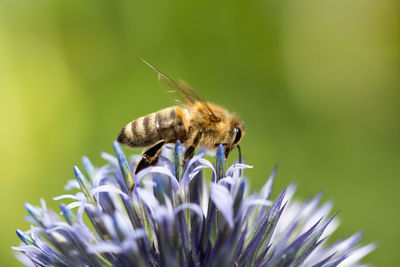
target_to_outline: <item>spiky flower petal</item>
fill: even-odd
[[[69,204],[60,203],[60,215],[46,208],[45,201],[39,208],[26,203],[25,207],[30,215],[27,219],[34,225],[27,231],[16,230],[22,244],[12,249],[18,251],[17,256],[25,265],[51,266],[337,266],[355,266],[362,257],[374,249],[375,245],[357,246],[362,234],[357,233],[347,239],[328,245],[326,240],[338,225],[336,214],[330,216],[332,206],[330,202],[319,205],[321,194],[303,203],[292,200],[296,186],[290,185],[272,202],[271,197],[272,185],[276,172],[276,168],[259,193],[250,193],[247,181],[243,176],[243,171],[251,166],[238,163],[225,170],[225,161],[223,147],[219,147],[215,160],[215,166],[200,154],[195,156],[181,168],[183,151],[179,141],[171,153],[163,152],[157,166],[146,168],[136,176],[132,174],[133,166],[126,158],[119,144],[114,142],[116,157],[103,153],[103,158],[109,162],[105,167],[95,168],[86,156],[82,159],[84,174],[78,167],[74,167],[76,180],[68,182],[66,189],[77,192],[56,197],[55,200],[71,199]],[[212,178],[204,177],[203,169],[211,169]]]

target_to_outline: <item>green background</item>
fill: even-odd
[[[3,266],[18,265],[9,246],[20,244],[14,229],[26,229],[24,201],[37,205],[42,196],[51,207],[59,207],[52,197],[62,194],[65,182],[73,177],[72,166],[80,163],[81,156],[87,155],[97,164],[103,164],[100,151],[112,152],[112,142],[123,125],[137,117],[171,105],[171,101],[161,90],[156,74],[139,60],[144,57],[175,79],[183,78],[197,89],[207,100],[220,104],[242,116],[247,130],[242,146],[246,161],[256,167],[247,173],[254,188],[261,186],[276,163],[281,164],[275,186],[275,194],[293,181],[298,183],[297,197],[303,200],[324,190],[324,201],[333,200],[341,222],[334,238],[347,237],[361,228],[364,232],[362,243],[377,241],[379,247],[364,260],[379,266],[400,264],[398,252],[400,147],[400,38],[400,6],[397,0],[260,1],[166,1],[42,0],[36,1],[0,0],[0,104],[1,220],[0,260]]]

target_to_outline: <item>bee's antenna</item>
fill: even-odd
[[[242,157],[241,150],[239,145],[237,145],[238,150],[239,154],[239,164],[243,163],[242,162]],[[239,177],[242,176],[242,171],[240,168]]]
[[[239,163],[242,163],[242,159],[241,150],[239,145],[237,145],[238,150],[239,154]]]

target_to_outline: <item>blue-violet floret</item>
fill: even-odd
[[[207,160],[202,151],[181,167],[183,149],[178,140],[175,147],[165,148],[157,165],[143,170],[136,175],[132,174],[133,164],[128,161],[118,143],[114,142],[115,157],[103,152],[102,157],[109,163],[97,169],[85,156],[82,161],[83,171],[74,166],[75,180],[68,182],[65,189],[76,192],[53,198],[57,200],[69,200],[67,204],[61,203],[59,214],[47,208],[45,201],[41,199],[41,206],[24,205],[30,216],[26,218],[32,225],[28,231],[17,230],[17,235],[23,242],[14,248],[18,259],[28,266],[259,266],[347,266],[362,266],[358,261],[375,248],[375,244],[358,245],[361,236],[359,232],[347,238],[328,245],[326,240],[339,224],[335,214],[331,215],[332,203],[320,204],[321,194],[304,202],[293,200],[295,185],[289,185],[275,200],[271,199],[272,187],[276,172],[276,167],[259,192],[250,192],[248,182],[242,173],[252,166],[237,163],[226,169],[222,145],[217,151],[214,164]]]

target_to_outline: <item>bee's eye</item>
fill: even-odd
[[[236,135],[233,143],[234,145],[238,144],[241,139],[242,133],[241,134],[241,129],[239,127],[235,127],[234,132],[235,130]]]

